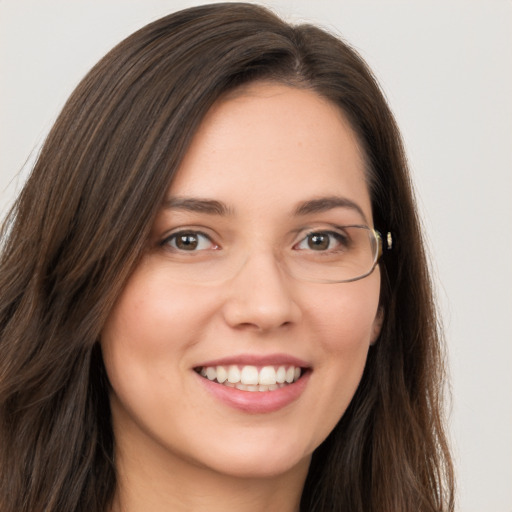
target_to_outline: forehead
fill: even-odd
[[[215,103],[203,120],[179,168],[168,195],[172,197],[197,197],[219,199],[234,208],[254,206],[259,208],[277,205],[284,207],[317,197],[340,195],[358,203],[370,219],[372,213],[365,175],[364,159],[355,134],[339,107],[310,90],[272,83],[255,83],[227,95]]]

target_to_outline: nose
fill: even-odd
[[[234,278],[226,284],[226,299],[223,306],[223,312],[225,320],[231,327],[249,329],[261,332],[270,331],[297,323],[301,317],[301,310],[294,296],[293,289],[294,283],[290,283],[290,278],[282,271],[272,254],[252,254],[246,261]]]

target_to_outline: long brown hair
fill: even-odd
[[[375,226],[394,235],[394,248],[381,262],[382,297],[385,319],[380,338],[371,349],[362,381],[346,413],[324,443],[315,451],[302,498],[302,511],[453,511],[453,472],[442,420],[443,359],[427,263],[399,131],[377,83],[365,63],[345,42],[311,25],[290,26],[264,8],[251,4],[225,3],[187,9],[153,22],[120,43],[90,71],[69,99],[49,135],[31,175],[3,227],[0,278],[0,507],[3,512],[106,512],[115,493],[116,477],[107,381],[98,342],[104,321],[143,251],[156,212],[197,127],[212,104],[228,90],[257,79],[272,80],[313,90],[337,105],[345,112],[365,151]]]

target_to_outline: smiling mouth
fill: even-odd
[[[274,391],[290,385],[299,380],[306,370],[297,366],[288,365],[270,366],[257,367],[250,365],[238,366],[240,365],[233,365],[225,366],[219,365],[217,366],[208,366],[198,367],[194,369],[202,377],[218,384],[244,391],[257,392],[261,392]]]

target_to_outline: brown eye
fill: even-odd
[[[314,231],[308,233],[299,243],[294,246],[294,249],[299,250],[304,250],[320,252],[330,252],[337,251],[348,248],[349,241],[347,237],[344,233],[336,231]]]
[[[202,233],[190,231],[182,231],[174,234],[165,239],[162,245],[166,245],[175,250],[191,252],[217,248],[217,247],[208,236]]]
[[[308,247],[313,250],[325,250],[329,248],[330,242],[330,235],[325,233],[313,233],[307,236],[307,241]]]
[[[199,243],[197,235],[193,234],[183,234],[176,237],[176,248],[183,250],[195,250]]]

